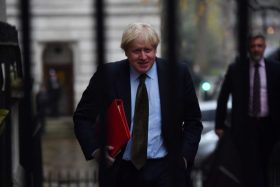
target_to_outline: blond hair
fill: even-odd
[[[126,51],[131,43],[137,39],[143,40],[145,42],[150,44],[156,49],[158,45],[160,40],[158,35],[156,31],[151,27],[151,25],[144,23],[131,23],[133,24],[129,24],[123,33],[120,47],[125,51]]]

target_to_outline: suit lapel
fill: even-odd
[[[126,60],[125,62],[121,64],[120,70],[117,75],[116,80],[115,88],[116,92],[116,97],[122,99],[124,104],[124,107],[128,124],[130,128],[131,120],[131,98],[130,79],[130,73],[128,61]]]
[[[238,81],[238,85],[236,86],[240,85],[241,89],[241,94],[239,100],[244,99],[240,102],[243,103],[244,103],[244,110],[245,108],[247,113],[249,104],[250,90],[250,62],[248,58],[245,63],[240,62],[239,66],[240,65],[241,66],[240,71],[237,69],[236,75],[241,74],[240,78],[242,78]]]
[[[273,64],[271,63],[267,60],[265,58],[265,65],[266,77],[267,89],[267,93],[268,105],[271,106],[270,103],[269,97],[270,99],[271,97],[271,87],[272,87],[271,83],[275,82],[272,79],[272,75],[273,69],[271,65]]]
[[[245,77],[244,78],[246,87],[245,91],[246,91],[245,93],[246,103],[248,107],[249,105],[250,89],[250,60],[248,59],[245,66],[246,68],[244,73]]]
[[[170,74],[168,72],[167,65],[161,60],[157,58],[156,60],[157,66],[158,79],[159,89],[160,98],[161,108],[162,123],[163,127],[166,121],[167,121],[166,116],[168,116],[168,91],[169,85],[167,84],[168,82],[168,76],[166,75]]]

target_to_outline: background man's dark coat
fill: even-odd
[[[255,153],[256,149],[255,135],[254,128],[250,128],[249,121],[248,110],[249,104],[249,61],[245,62],[241,62],[237,61],[229,66],[228,70],[225,77],[218,100],[216,115],[216,128],[226,128],[225,123],[227,102],[230,94],[232,98],[232,109],[231,114],[230,127],[233,139],[234,142],[239,149],[240,154],[244,161],[243,165],[245,168],[243,172],[253,173],[258,170],[254,167],[256,167],[258,160]],[[277,137],[279,141],[279,135],[280,123],[279,119],[280,113],[280,83],[280,63],[271,60],[265,59],[265,64],[266,70],[268,102],[269,113],[271,120],[271,124],[268,124],[271,132],[271,136],[266,138],[272,138],[274,143]],[[272,146],[271,144],[266,146]]]

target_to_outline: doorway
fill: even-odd
[[[50,101],[50,106],[47,112],[48,115],[63,116],[69,116],[73,114],[73,53],[69,43],[61,42],[53,42],[51,43],[47,43],[45,48],[43,52],[43,81],[46,86],[48,90]],[[55,86],[50,85],[55,81],[57,81]],[[52,91],[54,86],[57,89],[56,92]]]

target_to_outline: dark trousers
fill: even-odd
[[[138,171],[130,161],[123,161],[121,162],[117,178],[117,187],[174,187],[185,187],[185,170],[183,167],[177,171],[178,175],[176,173],[176,184],[174,184],[174,179],[170,165],[167,158],[162,158],[160,159],[148,159],[145,165],[142,169],[139,170]]]
[[[275,142],[274,139],[274,134],[273,129],[271,125],[271,121],[269,117],[262,118],[258,118],[250,117],[249,120],[249,129],[251,129],[248,135],[250,143],[250,147],[247,147],[247,156],[245,151],[243,163],[245,167],[244,173],[245,185],[247,187],[265,187],[269,186],[268,175],[269,158],[271,154]]]

